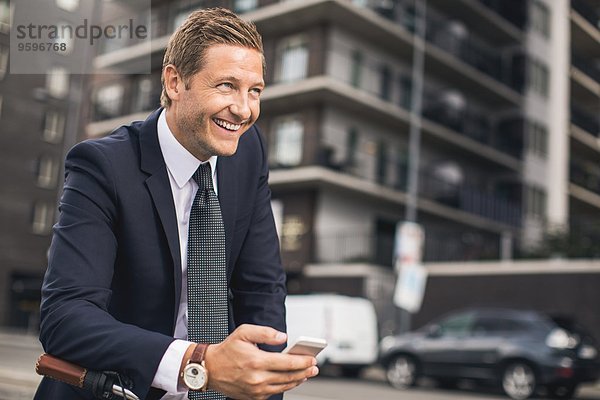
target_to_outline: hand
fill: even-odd
[[[309,356],[294,355],[268,352],[260,350],[256,345],[261,344],[277,345],[285,343],[286,335],[272,328],[253,325],[241,325],[227,339],[220,343],[208,346],[205,358],[205,365],[208,371],[209,383],[209,388],[224,394],[229,397],[237,399],[263,400],[274,394],[285,392],[299,385],[309,378],[317,375],[316,358]]]

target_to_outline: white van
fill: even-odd
[[[362,368],[375,362],[377,358],[378,344],[377,319],[373,305],[368,299],[332,294],[316,294],[312,295],[289,295],[286,300],[287,316],[288,342],[292,343],[298,336],[307,336],[327,339],[328,345],[317,357],[319,365],[327,364],[340,366],[344,375],[351,376],[357,376]]]

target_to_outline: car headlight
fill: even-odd
[[[557,328],[550,332],[546,339],[546,345],[553,348],[562,349],[571,349],[575,348],[578,344],[578,338],[570,334],[563,329]]]
[[[395,342],[395,337],[391,336],[387,336],[382,339],[380,343],[380,348],[382,351],[386,351],[387,350],[393,346]]]

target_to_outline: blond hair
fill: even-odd
[[[265,67],[262,39],[254,24],[243,20],[231,11],[223,8],[209,8],[195,11],[190,14],[179,28],[174,32],[169,41],[165,51],[162,68],[170,64],[174,65],[188,90],[189,79],[203,67],[205,54],[210,46],[220,44],[239,46],[254,49],[261,53],[263,60],[263,74]],[[164,77],[161,76],[162,87],[161,100],[161,105],[167,109],[171,104],[171,100],[166,93]]]

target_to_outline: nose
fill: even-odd
[[[235,98],[233,102],[230,106],[230,111],[241,120],[244,121],[250,119],[252,112],[251,108],[249,103],[248,94],[240,93]]]

